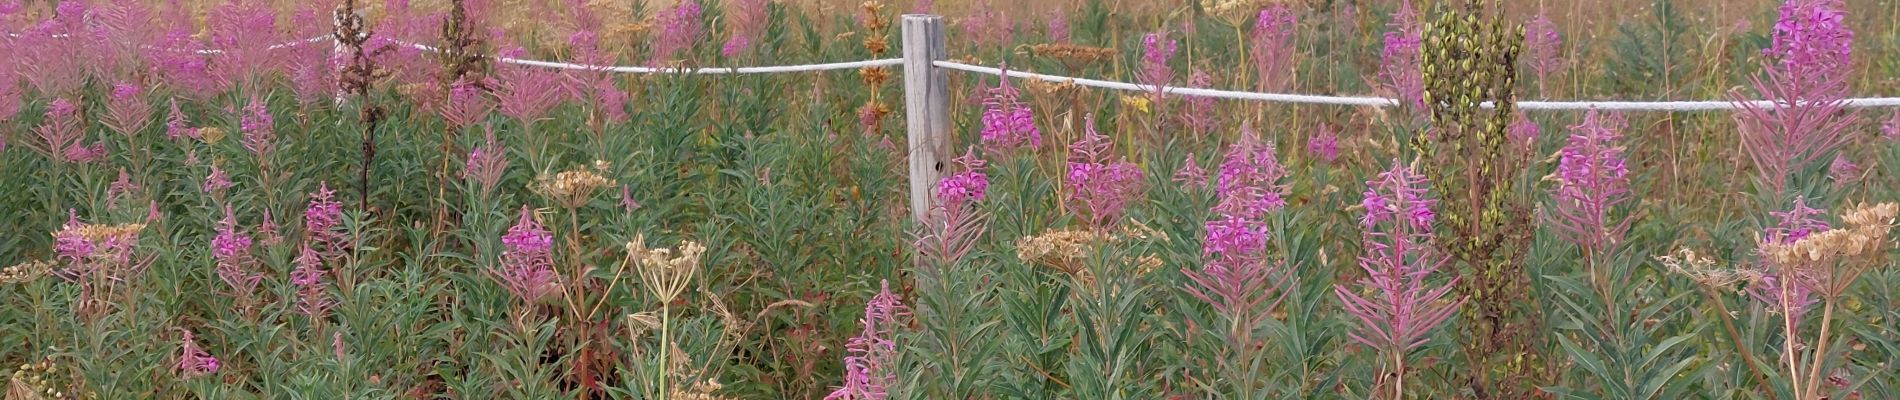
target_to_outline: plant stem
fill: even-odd
[[[659,365],[658,388],[659,398],[663,400],[666,399],[669,391],[666,382],[669,364],[668,353],[671,346],[669,340],[670,328],[670,304],[662,303],[661,333]]]
[[[1394,351],[1393,356],[1395,368],[1394,372],[1395,376],[1393,400],[1402,400],[1404,391],[1403,381],[1404,375],[1404,360],[1402,351]]]
[[[1712,290],[1705,288],[1703,291],[1710,301],[1718,307],[1718,317],[1723,323],[1737,351],[1750,370],[1754,372],[1764,385],[1769,383],[1767,375],[1756,362],[1752,354],[1741,341],[1741,337],[1732,320],[1725,304]],[[1766,390],[1771,399],[1780,399],[1772,387]]]
[[[1820,375],[1828,350],[1830,328],[1832,316],[1836,302],[1831,298],[1825,302],[1820,331],[1812,357],[1807,386],[1807,398],[1814,399],[1820,398]]]
[[[1781,296],[1779,301],[1783,318],[1784,337],[1783,350],[1791,384],[1791,388],[1795,391],[1795,400],[1802,400],[1804,397],[1800,390],[1804,387],[1800,384],[1800,376],[1793,348],[1795,344],[1795,334],[1793,316],[1793,305],[1790,299],[1792,295],[1790,287],[1793,282],[1779,282]]]

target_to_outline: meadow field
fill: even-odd
[[[96,1],[0,0],[0,270],[0,400],[83,399],[1792,399],[1900,399],[1900,272],[1892,230],[1900,204],[1900,0],[1626,0],[1604,1],[1378,0],[1038,1],[550,0]],[[903,65],[774,74],[686,74],[678,69],[790,65],[899,58],[902,14],[943,15],[951,62],[1140,84],[1125,91],[949,71],[950,155],[937,182],[912,181]],[[1161,86],[1393,99],[1388,106],[1319,105],[1182,96]],[[1699,106],[1553,110],[1547,101],[1713,101]],[[504,63],[503,58],[677,69],[649,75]],[[927,190],[931,207],[912,210],[912,186]]]

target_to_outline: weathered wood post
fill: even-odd
[[[951,136],[948,109],[949,96],[946,72],[934,66],[933,62],[947,59],[943,20],[941,16],[908,14],[902,16],[901,24],[905,103],[908,145],[910,200],[912,217],[917,221],[924,221],[936,205],[933,192],[945,169],[945,163],[950,157]]]

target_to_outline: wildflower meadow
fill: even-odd
[[[0,400],[89,399],[1788,399],[1900,399],[1900,278],[1893,231],[1900,204],[1900,1],[1890,0],[1190,0],[646,0],[0,0],[0,302]],[[909,34],[941,20],[941,50]]]

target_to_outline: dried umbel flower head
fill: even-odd
[[[49,358],[35,363],[21,364],[11,373],[7,391],[0,398],[11,400],[17,399],[28,400],[63,400],[77,398],[66,391],[72,382],[60,376],[63,369]]]
[[[637,264],[637,272],[648,291],[665,305],[678,298],[700,269],[701,256],[707,248],[695,241],[681,241],[677,249],[657,248],[646,248],[644,235],[637,235],[624,246],[627,253],[627,262]]]
[[[1020,239],[1016,242],[1017,256],[1022,261],[1055,269],[1065,273],[1074,274],[1084,269],[1083,263],[1100,243],[1107,241],[1109,235],[1092,230],[1078,229],[1065,229],[1045,232],[1041,234]]]
[[[529,187],[533,192],[562,206],[570,209],[582,207],[602,188],[615,185],[615,181],[609,179],[590,169],[574,169],[561,172],[552,176],[542,175]],[[605,170],[598,167],[603,161],[597,161],[595,170]]]
[[[1066,65],[1084,65],[1114,58],[1118,53],[1117,49],[1085,46],[1066,43],[1033,44],[1027,48],[1031,56],[1056,59]]]
[[[27,262],[3,268],[0,268],[0,284],[17,284],[31,282],[49,273],[53,269],[53,264],[48,262],[37,260],[27,261]]]
[[[1895,224],[1896,215],[1900,215],[1900,204],[1891,202],[1870,205],[1864,204],[1854,208],[1843,215],[1842,220],[1851,227],[1864,228],[1882,231],[1882,235]]]
[[[1761,273],[1745,269],[1727,268],[1718,267],[1716,261],[1711,258],[1700,255],[1691,249],[1683,248],[1671,255],[1661,255],[1653,257],[1672,272],[1680,274],[1705,287],[1717,290],[1736,290],[1738,284],[1760,282]]]

